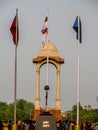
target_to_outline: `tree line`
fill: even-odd
[[[30,102],[27,101],[23,99],[20,99],[16,101],[16,114],[17,120],[21,120],[23,121],[28,119],[32,119],[34,114],[34,107],[35,107],[34,103]],[[13,121],[14,117],[14,103],[7,104],[6,102],[0,102],[0,120],[5,121]],[[94,123],[92,122],[98,122],[98,109],[84,110],[80,103],[79,108],[80,113],[79,113],[81,121],[82,121],[82,123],[86,122],[86,121]],[[73,121],[76,122],[77,112],[77,106],[75,105],[73,105],[72,108],[73,109],[66,112],[64,112],[65,114],[66,115],[62,118],[64,119],[68,119]]]
[[[85,123],[86,122],[93,123],[98,122],[98,109],[92,109],[88,110],[83,108],[80,103],[79,108],[79,116],[80,122]],[[73,105],[72,108],[72,110],[70,111],[65,112],[67,116],[64,117],[68,119],[69,119],[75,122],[76,122],[77,112],[77,105]]]

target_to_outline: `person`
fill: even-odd
[[[98,130],[98,121],[93,128],[94,130]]]
[[[8,123],[6,119],[3,124],[3,130],[8,130]]]
[[[1,119],[0,122],[0,130],[2,130],[3,126]]]
[[[88,130],[93,130],[92,125],[90,122],[88,125]]]
[[[56,122],[57,130],[61,130],[61,120],[60,120]]]
[[[85,129],[83,130],[88,130],[88,122],[86,121],[83,128]]]
[[[29,125],[30,127],[29,120],[26,120],[24,123],[24,130],[29,130]]]
[[[11,119],[8,124],[8,130],[11,130],[12,123]]]
[[[35,130],[35,128],[33,124],[33,121],[31,119],[29,122],[30,126],[29,124],[29,130]]]
[[[66,120],[64,122],[63,120],[62,129],[62,130],[66,130],[67,129],[70,122],[71,121]]]

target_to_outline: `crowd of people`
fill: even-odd
[[[55,124],[57,124],[57,130],[75,130],[76,123],[72,121],[66,120],[62,121],[63,122],[59,121]],[[78,126],[80,126],[80,130],[98,130],[98,123],[92,123],[84,122],[86,123],[82,123]]]
[[[22,122],[20,119],[19,122],[18,120],[16,124],[17,126],[17,130],[35,130],[35,126],[36,122],[31,120],[26,120]],[[9,122],[5,121],[4,122],[0,121],[0,130],[10,130],[14,129],[12,128],[14,123],[10,121]]]
[[[56,124],[57,130],[74,130],[74,129],[76,125],[76,123],[68,120],[65,120],[63,121],[60,120],[56,122]],[[36,125],[36,121],[28,120],[23,121],[23,123],[20,119],[19,121],[17,121],[18,130],[35,130]],[[98,130],[98,123],[93,123],[95,124],[86,122],[80,125],[80,130]],[[5,121],[4,122],[0,121],[0,130],[12,130],[12,127],[14,123],[10,121],[9,122]]]

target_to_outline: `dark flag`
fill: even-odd
[[[18,22],[18,13],[17,15],[18,10],[16,10],[16,15],[11,25],[10,29],[13,39],[14,44],[17,46],[18,45],[19,35]]]
[[[81,44],[82,42],[82,29],[81,20],[79,16],[77,16],[73,26],[74,31],[75,29],[77,41],[78,39]],[[78,31],[79,31],[79,32],[78,33]]]
[[[42,34],[48,34],[48,28],[43,28],[45,29],[41,30]]]

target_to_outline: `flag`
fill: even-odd
[[[48,17],[46,15],[44,22],[48,23],[46,22],[48,22]]]
[[[48,21],[48,17],[46,15],[44,22],[43,29],[41,30],[42,34],[46,35],[45,34],[47,35],[48,33],[48,26],[47,25]]]
[[[19,35],[18,22],[18,14],[16,12],[16,16],[15,16],[10,28],[11,33],[13,38],[13,41],[16,46],[18,45]]]
[[[48,28],[47,27],[41,30],[41,31],[43,35],[46,34],[48,34]]]
[[[44,24],[42,30],[41,29],[42,37],[42,42],[44,48],[45,45],[47,40],[48,30],[48,24],[47,26],[48,21],[48,17],[46,16],[44,20]]]
[[[77,16],[73,25],[73,29],[75,30],[76,34],[77,41],[78,39],[81,44],[82,42],[82,29],[81,20],[79,16]],[[78,33],[78,31],[79,31],[79,32]]]

